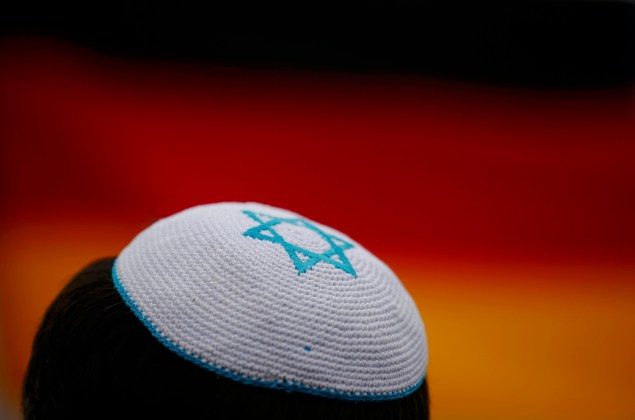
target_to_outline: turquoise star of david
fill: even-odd
[[[272,216],[262,213],[258,213],[248,210],[242,212],[260,224],[245,231],[242,235],[257,239],[270,242],[281,245],[288,254],[300,275],[311,269],[318,263],[322,261],[331,265],[357,278],[355,270],[346,256],[344,251],[353,247],[354,245],[334,235],[328,234],[310,222],[302,218],[285,218]],[[274,227],[285,223],[306,228],[320,235],[330,246],[328,250],[322,253],[318,253],[298,246],[288,242],[274,229]]]

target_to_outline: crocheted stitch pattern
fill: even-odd
[[[414,391],[422,383],[427,367],[427,346],[425,330],[415,304],[393,272],[382,262],[356,242],[342,233],[288,211],[254,203],[221,203],[195,207],[161,220],[140,233],[119,255],[113,269],[113,279],[120,294],[135,314],[161,343],[182,357],[221,375],[251,385],[266,386],[336,398],[355,400],[376,400],[400,398]],[[293,251],[302,264],[298,264],[289,251]]]

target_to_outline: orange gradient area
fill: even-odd
[[[430,348],[430,368],[428,374],[434,419],[564,419],[630,418],[635,415],[634,384],[635,366],[631,358],[635,351],[635,287],[631,281],[635,276],[635,267],[579,266],[506,266],[438,263],[380,254],[402,280],[416,301],[426,325]],[[115,225],[89,230],[86,226],[68,222],[18,229],[3,238],[14,245],[11,250],[3,248],[1,316],[3,320],[3,335],[10,340],[4,351],[9,364],[7,391],[14,402],[18,397],[18,386],[26,363],[33,334],[43,311],[75,271],[98,257],[115,255],[140,226]]]
[[[15,410],[34,332],[48,304],[76,271],[97,258],[116,255],[138,232],[157,219],[193,205],[221,201],[257,201],[287,208],[343,231],[383,259],[395,270],[416,300],[429,333],[430,355],[429,379],[434,419],[635,419],[635,233],[635,118],[631,89],[588,92],[536,92],[428,80],[412,76],[332,74],[269,69],[245,69],[122,60],[93,53],[55,41],[39,39],[13,39],[0,44],[0,161],[2,205],[0,218],[0,401],[9,400]]]
[[[430,363],[429,378],[434,419],[614,419],[629,418],[635,415],[635,385],[632,380],[635,370],[632,356],[635,352],[635,313],[632,308],[635,297],[635,267],[569,266],[519,266],[439,265],[431,263],[396,260],[393,265],[415,299],[426,324],[430,345]]]

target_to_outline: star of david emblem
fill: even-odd
[[[244,236],[281,245],[288,254],[300,276],[310,270],[319,262],[325,262],[357,278],[355,270],[343,251],[354,247],[354,245],[337,236],[326,233],[317,226],[302,218],[283,218],[255,212],[248,210],[242,210],[245,214],[259,224],[243,232]],[[286,224],[308,229],[317,234],[329,245],[329,249],[321,253],[304,248],[289,242],[278,232],[274,228],[279,226]]]

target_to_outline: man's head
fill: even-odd
[[[427,384],[422,375],[428,358],[418,347],[425,338],[418,314],[414,323],[409,297],[375,258],[348,237],[290,213],[254,204],[209,205],[162,220],[137,237],[116,259],[100,260],[81,271],[52,303],[37,334],[24,386],[25,419],[117,417],[232,418],[428,418]],[[287,312],[303,329],[287,323],[271,307]],[[290,303],[286,293],[295,283],[296,302]],[[340,296],[319,295],[323,291],[335,290]],[[305,308],[304,313],[294,313],[298,307]]]

